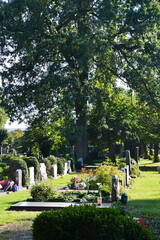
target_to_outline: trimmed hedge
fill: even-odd
[[[12,160],[10,165],[8,169],[8,178],[14,180],[12,181],[16,181],[16,171],[17,169],[21,169],[22,171],[22,185],[24,186],[28,186],[29,180],[28,170],[27,165],[25,161],[19,158],[14,158],[14,160]]]
[[[33,226],[33,240],[107,240],[130,240],[128,239],[137,240],[152,240],[154,239],[150,230],[145,229],[138,223],[130,217],[126,216],[122,216],[118,209],[98,208],[94,205],[90,206],[79,206],[69,207],[56,211],[43,212],[34,219]]]
[[[28,168],[30,167],[34,167],[35,179],[35,180],[39,180],[40,178],[40,165],[37,159],[37,158],[30,156],[28,157],[23,157],[23,159],[26,163]]]

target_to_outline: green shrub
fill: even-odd
[[[6,165],[10,165],[12,161],[14,158],[11,154],[3,154],[5,155],[1,155],[1,160],[2,162],[8,164]]]
[[[28,157],[23,157],[23,159],[26,163],[28,168],[30,167],[34,167],[35,180],[39,180],[40,178],[40,165],[37,159],[37,158],[30,156]]]
[[[19,158],[15,157],[11,162],[11,163],[8,169],[8,174],[7,174],[9,179],[13,179],[11,180],[16,181],[16,171],[17,169],[21,169],[22,171],[22,184],[23,186],[27,186],[29,184],[29,180],[28,171],[27,165],[25,161]]]
[[[66,159],[61,157],[57,157],[57,167],[58,171],[57,169],[59,175],[63,175],[64,171],[64,164],[66,160]]]
[[[69,207],[56,211],[43,212],[34,219],[33,226],[33,240],[89,240],[126,240],[130,239],[135,240],[154,240],[150,231],[145,229],[138,223],[134,220],[127,216],[122,216],[118,209],[98,208],[94,205],[90,206],[79,206]]]
[[[100,166],[100,167],[96,169],[95,173],[96,179],[97,177],[97,182],[101,183],[103,186],[107,188],[111,191],[112,177],[113,175],[117,175],[119,179],[119,181],[122,181],[122,176],[124,173],[115,166],[105,165],[104,165]]]
[[[89,180],[87,185],[89,186],[89,190],[98,190],[97,180],[95,179],[91,179]]]
[[[46,185],[42,183],[38,183],[40,184],[35,184],[37,185],[32,186],[31,191],[31,195],[34,200],[39,201],[46,201],[50,198],[53,193],[53,192],[50,186]]]
[[[102,197],[109,197],[111,195],[111,191],[107,188],[103,188],[102,187],[101,192]]]

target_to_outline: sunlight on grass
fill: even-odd
[[[142,176],[136,179],[131,187],[132,188],[128,190],[127,193],[129,197],[129,201],[127,207],[133,211],[149,213],[156,214],[160,214],[160,175],[157,173],[159,172],[142,172]]]
[[[13,211],[9,211],[8,208],[12,205],[18,202],[26,201],[29,198],[31,198],[30,191],[31,190],[22,190],[24,191],[13,192],[15,193],[6,194],[2,196],[0,196],[0,225],[5,225],[3,224],[9,223],[26,220],[32,220],[36,215],[40,213],[41,212],[37,212],[17,211],[19,212]],[[44,183],[49,185],[55,190],[64,186],[68,186],[67,185],[72,177],[72,176],[76,175],[83,179],[87,176],[87,174],[75,173],[71,174],[69,174],[58,178],[56,179],[50,178]]]

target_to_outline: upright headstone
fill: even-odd
[[[138,164],[139,160],[139,147],[137,145],[135,153],[135,160]]]
[[[68,162],[65,162],[64,165],[64,175],[66,175],[68,171]]]
[[[118,176],[114,175],[113,177],[112,175],[112,190],[111,199],[112,201],[116,201],[119,197],[119,183]]]
[[[129,167],[129,174],[131,174],[131,163],[130,150],[126,150],[126,165],[130,166]]]
[[[78,169],[79,168],[83,167],[83,158],[79,158],[77,161],[78,165]]]
[[[29,186],[30,186],[34,185],[35,181],[34,176],[34,167],[29,167]]]
[[[127,164],[124,168],[125,172],[125,183],[127,184],[125,184],[127,188],[129,185],[129,166]]]
[[[16,183],[18,187],[19,191],[22,187],[22,170],[21,169],[17,169],[16,172]]]
[[[53,164],[51,167],[51,175],[55,178],[57,178],[57,164]]]
[[[72,172],[71,165],[71,160],[67,160],[69,161],[66,163],[68,163],[68,167],[66,168],[68,168],[67,172],[70,173]]]
[[[48,179],[47,176],[46,167],[44,163],[40,163],[40,169],[41,177],[42,181],[44,181]]]

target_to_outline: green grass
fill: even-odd
[[[127,207],[128,209],[134,213],[136,212],[143,213],[152,214],[156,214],[156,215],[160,214],[160,174],[157,173],[159,172],[142,172],[142,173],[141,177],[137,178],[131,186],[131,189],[127,191],[127,193],[129,197],[129,201]]]
[[[160,162],[156,163],[153,163],[153,161],[148,159],[141,159],[140,158],[139,165],[152,166],[160,166]]]
[[[35,212],[19,211],[9,211],[8,208],[12,205],[18,202],[25,201],[29,198],[31,198],[30,194],[30,190],[22,190],[24,191],[20,191],[9,194],[6,194],[2,196],[0,196],[0,225],[5,225],[3,224],[10,223],[20,221],[28,220],[32,220],[39,212]],[[67,185],[70,181],[71,177],[75,175],[79,176],[81,179],[86,177],[88,175],[86,174],[77,173],[75,174],[66,175],[56,179],[49,179],[44,183],[50,185],[54,190],[62,187]]]

